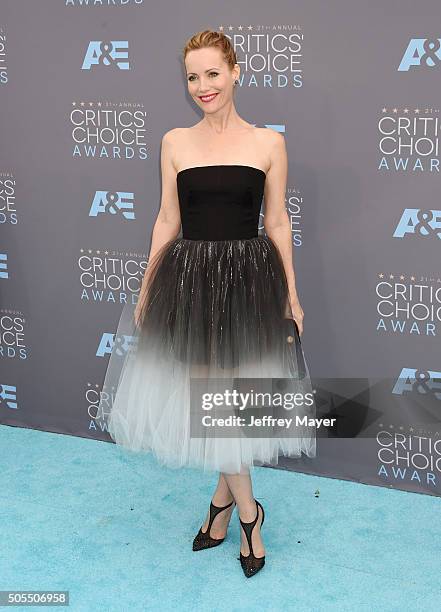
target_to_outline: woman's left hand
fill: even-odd
[[[289,297],[286,304],[286,312],[285,317],[294,319],[297,325],[299,333],[299,336],[301,336],[303,332],[303,323],[304,313],[299,301],[297,297],[293,298]]]

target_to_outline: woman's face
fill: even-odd
[[[207,113],[211,113],[215,112],[224,105],[226,101],[230,101],[233,95],[234,80],[239,77],[239,69],[236,63],[235,69],[231,71],[228,65],[223,58],[220,50],[215,47],[199,49],[190,51],[186,56],[185,63],[187,78],[188,91],[200,108]]]

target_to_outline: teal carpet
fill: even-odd
[[[258,575],[246,580],[238,562],[239,534],[237,515],[234,511],[227,540],[218,548],[193,553],[191,543],[204,519],[217,478],[191,469],[175,470],[159,466],[151,455],[135,455],[106,442],[0,425],[0,527],[1,533],[0,590],[69,590],[71,611],[139,612],[148,610],[211,611],[370,611],[436,611],[441,609],[441,517],[440,498],[262,467],[254,471],[254,494],[265,506],[266,516],[262,532],[266,546],[267,564]],[[13,607],[17,610],[44,609],[40,607]]]

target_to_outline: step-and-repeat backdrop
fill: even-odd
[[[316,460],[282,459],[280,467],[440,496],[441,447],[439,419],[441,403],[441,349],[439,336],[441,312],[440,102],[441,36],[438,1],[372,3],[347,0],[276,0],[271,3],[193,2],[130,0],[41,0],[37,2],[3,1],[0,17],[0,358],[0,423],[110,441],[108,433],[97,426],[96,413],[102,389],[106,364],[115,341],[123,355],[129,339],[115,337],[116,323],[126,301],[136,302],[150,247],[151,231],[160,205],[160,142],[166,130],[196,124],[201,116],[189,97],[180,53],[187,38],[202,29],[222,30],[234,44],[242,71],[235,95],[238,113],[250,123],[285,134],[290,165],[285,204],[291,221],[297,287],[305,314],[303,344],[315,388],[319,413],[338,417],[338,428],[321,430]]]

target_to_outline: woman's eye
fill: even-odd
[[[215,75],[213,76],[217,76],[220,74],[214,71],[213,71],[209,73],[210,76]],[[195,77],[193,75],[188,78],[188,81],[190,81],[194,80]]]

